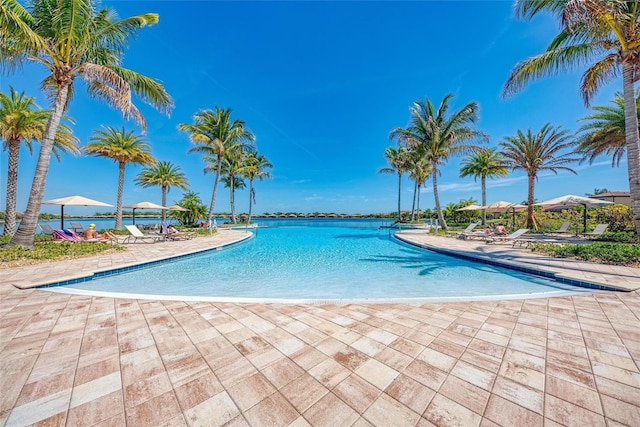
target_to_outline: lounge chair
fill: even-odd
[[[70,224],[71,228],[75,233],[79,235],[83,235],[84,231],[84,229],[81,223],[77,222],[71,222]]]
[[[568,229],[569,229],[571,222],[567,221],[562,224],[559,229],[550,232],[550,234],[562,234],[569,233]]]
[[[129,231],[130,235],[121,243],[135,243],[139,240],[145,243],[154,243],[159,241],[163,241],[165,240],[164,236],[158,235],[147,235],[142,233],[139,228],[134,225],[125,225],[125,228]]]
[[[586,233],[581,234],[586,237],[597,236],[598,236],[602,235],[607,228],[609,224],[598,224],[593,231]]]
[[[462,231],[461,232],[457,231],[447,231],[447,233],[451,235],[455,234],[459,238],[464,238],[463,236],[466,234],[471,233],[474,228],[478,225],[478,223],[472,222]]]
[[[54,231],[54,230],[50,225],[46,224],[39,224],[39,228],[41,229],[42,233],[48,235],[52,235]]]
[[[514,246],[517,240],[523,235],[530,230],[526,228],[522,228],[508,235],[503,236],[495,235],[488,236],[486,239],[487,244],[495,243],[510,242],[514,242]]]
[[[70,229],[58,229],[53,231],[52,236],[54,240],[66,241],[75,242],[82,242],[83,238],[76,233]]]

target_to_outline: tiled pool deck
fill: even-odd
[[[247,304],[122,299],[64,294],[13,286],[56,281],[83,274],[182,254],[228,243],[239,237],[239,232],[222,232],[212,238],[199,238],[188,241],[130,245],[128,251],[77,260],[0,270],[0,425],[135,426],[183,425],[320,426],[427,426],[431,425],[490,426],[599,426],[640,425],[640,293],[611,291],[561,298],[416,304],[363,304],[325,305]],[[537,257],[524,249],[426,236],[423,232],[404,232],[405,237],[417,243],[531,267],[548,269],[578,280],[634,289],[640,288],[640,270]]]

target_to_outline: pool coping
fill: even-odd
[[[422,242],[417,242],[405,237],[398,233],[394,233],[394,237],[403,242],[413,246],[461,259],[497,266],[554,280],[562,283],[596,290],[632,292],[639,288],[632,289],[628,287],[618,286],[609,283],[605,284],[597,280],[591,280],[577,279],[565,274],[542,267],[533,268],[513,260],[502,260],[486,255],[466,253],[456,250],[448,249]]]

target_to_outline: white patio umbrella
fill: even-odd
[[[165,210],[169,210],[170,208],[150,202],[140,202],[132,205],[124,206],[126,208],[130,208],[133,210],[132,219],[133,225],[135,225],[135,210],[138,209],[150,209]]]
[[[456,210],[459,211],[465,211],[482,210],[484,206],[480,206],[475,204],[470,204],[472,205],[469,205],[459,209]]]
[[[55,204],[61,206],[61,229],[65,228],[64,227],[64,205],[87,206],[97,206],[112,207],[113,205],[108,204],[95,200],[87,198],[82,196],[75,195],[71,196],[43,201],[42,204]]]
[[[569,194],[537,203],[534,205],[547,206],[555,205],[570,206],[574,207],[581,204],[584,208],[583,225],[583,231],[586,232],[587,216],[587,207],[599,207],[603,205],[615,204],[612,202]]]
[[[527,206],[516,203],[505,201],[498,201],[482,207],[487,212],[495,213],[496,212],[506,212],[511,211],[513,219],[513,224],[515,227],[515,213],[523,211],[527,209]]]
[[[184,208],[178,205],[173,205],[168,207],[168,210],[175,211],[189,211],[189,209]]]

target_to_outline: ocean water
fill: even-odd
[[[267,227],[257,229],[255,238],[241,244],[185,259],[168,262],[160,265],[71,285],[63,288],[99,292],[152,295],[157,296],[207,297],[225,299],[348,300],[391,300],[480,297],[522,297],[547,296],[592,291],[559,283],[539,277],[479,263],[471,262],[413,247],[396,240],[387,229],[379,228],[381,221],[342,220],[282,220]]]

